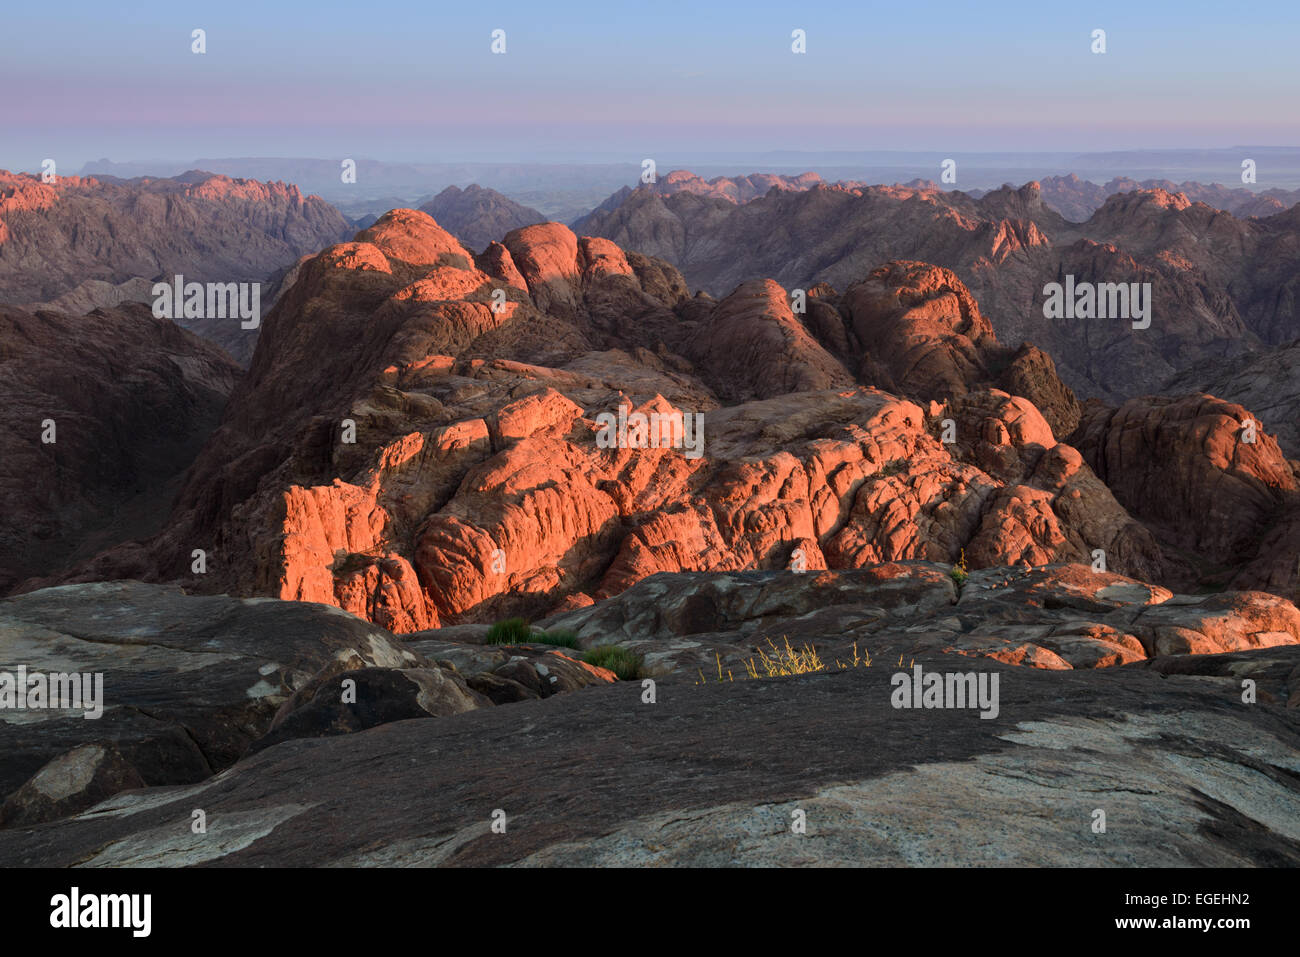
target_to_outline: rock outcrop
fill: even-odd
[[[701,378],[725,401],[769,398],[785,394],[852,386],[855,381],[841,363],[828,353],[792,311],[788,293],[771,280],[744,283],[720,302],[683,348]]]
[[[171,526],[147,548],[155,563],[146,577],[187,579],[191,588],[332,603],[398,632],[525,613],[609,596],[658,571],[785,567],[799,548],[803,560],[847,567],[912,557],[955,562],[964,548],[975,565],[1085,560],[1096,548],[1108,552],[1113,570],[1158,578],[1162,559],[1150,536],[1123,511],[1072,450],[1060,445],[1031,402],[971,381],[970,392],[925,407],[860,385],[791,313],[784,291],[772,283],[743,288],[719,304],[690,300],[671,269],[552,224],[519,229],[476,261],[423,213],[395,210],[349,244],[333,247],[308,264],[269,320],[247,381],[193,471]],[[677,447],[641,439],[603,448],[599,415],[658,415]],[[140,572],[111,554],[77,573],[84,581]],[[215,557],[206,576],[188,575],[190,542],[207,542]],[[905,274],[924,285],[927,267],[911,264]]]
[[[717,669],[741,678],[759,651],[772,652],[788,641],[793,648],[814,647],[828,668],[852,661],[856,655],[886,666],[915,658],[952,655],[1055,670],[1101,668],[1180,655],[1205,655],[1300,644],[1300,614],[1292,602],[1264,592],[1227,592],[1200,596],[1177,595],[1164,588],[1081,565],[988,568],[953,577],[952,567],[920,562],[892,562],[851,571],[685,573],[656,575],[607,600],[545,619],[538,626],[573,632],[584,647],[614,644],[644,654],[647,670],[664,675],[704,675],[714,681]]]
[[[99,717],[88,717],[91,708],[26,710],[23,721],[0,722],[0,791],[10,796],[30,778],[39,784],[41,776],[72,781],[45,810],[50,813],[66,809],[83,787],[90,788],[87,799],[102,796],[102,771],[94,770],[108,761],[118,782],[131,782],[133,774],[149,786],[195,783],[233,763],[267,730],[281,705],[315,676],[364,667],[404,668],[424,663],[383,630],[327,606],[188,595],[178,588],[121,582],[46,589],[0,602],[0,661],[9,675],[22,665],[29,674],[80,673],[84,683],[101,674]],[[9,810],[28,820],[38,811],[28,791]]]
[[[1228,360],[1219,360],[1196,365],[1164,383],[1159,392],[1168,395],[1181,395],[1189,393],[1205,393],[1249,409],[1261,429],[1275,435],[1279,447],[1288,458],[1300,460],[1300,338],[1289,344]]]
[[[615,594],[657,572],[827,567],[845,569],[901,560],[966,561],[973,567],[1103,561],[1109,571],[1190,588],[1199,574],[1130,515],[1065,436],[1080,409],[1042,351],[1001,346],[966,287],[949,271],[917,262],[886,263],[840,298],[826,285],[811,288],[799,313],[789,292],[770,281],[742,286],[722,301],[690,296],[673,268],[553,223],[517,229],[476,257],[424,213],[396,209],[368,229],[306,262],[268,320],[249,374],[229,404],[222,425],[194,465],[167,528],[145,545],[105,552],[63,579],[84,582],[122,577],[183,581],[194,590],[328,602],[399,633],[582,606]],[[1280,570],[1296,549],[1283,534],[1270,553],[1270,570],[1235,583],[1291,594]],[[189,571],[195,547],[210,554],[205,575]],[[1196,503],[1181,500],[1193,525],[1202,518]]]
[[[1240,406],[1204,394],[1179,397],[1148,397],[1131,400],[1118,409],[1096,407],[1086,411],[1072,442],[1121,503],[1150,527],[1171,553],[1177,551],[1193,569],[1190,578],[1222,587],[1266,589],[1293,599],[1300,597],[1300,464],[1286,460],[1275,440],[1252,413]]]

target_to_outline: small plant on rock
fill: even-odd
[[[539,632],[535,634],[532,640],[539,643],[572,649],[579,649],[578,637],[575,632],[562,630],[547,632]]]
[[[964,555],[964,549],[961,549],[959,562],[955,564],[950,573],[950,576],[959,589],[964,586],[969,576]]]
[[[842,671],[848,668],[865,667],[871,667],[871,655],[864,649],[863,653],[859,653],[856,640],[853,645],[853,656],[847,665],[837,659],[836,664]]]
[[[719,653],[715,652],[715,659],[717,670],[717,681],[720,682],[724,681],[723,674],[723,667]],[[695,684],[707,684],[708,680],[703,672],[702,668],[697,669],[701,680]],[[726,669],[726,681],[734,682],[734,676],[731,669]]]
[[[607,669],[613,672],[619,680],[634,680],[642,676],[644,665],[644,659],[642,655],[616,645],[603,645],[588,650],[583,656],[583,661],[594,666]]]
[[[793,648],[786,637],[783,647],[779,648],[768,638],[771,655],[759,647],[757,663],[752,658],[745,664],[751,678],[760,678],[760,669],[765,672],[764,677],[784,677],[818,672],[824,670],[825,666],[814,646],[806,644],[800,649]]]
[[[522,618],[512,618],[496,622],[489,629],[486,639],[486,644],[505,645],[515,645],[527,643],[535,639],[528,622]]]

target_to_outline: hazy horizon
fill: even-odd
[[[53,16],[39,7],[8,12],[0,74],[11,93],[0,108],[0,167],[34,170],[48,156],[70,171],[88,161],[182,160],[192,157],[380,157],[387,162],[443,162],[509,156],[536,163],[548,156],[628,158],[695,151],[930,151],[952,154],[1224,148],[1241,143],[1300,143],[1300,122],[1294,110],[1300,79],[1290,67],[1300,16],[1295,6],[1270,1],[1250,8],[1250,17],[1224,5],[1100,3],[1080,12],[1015,2],[995,14],[946,1],[832,11],[765,2],[697,7],[674,2],[630,10],[583,2],[542,9],[520,3],[496,3],[490,10],[397,3],[370,17],[342,3],[239,4],[193,12],[152,1],[121,11],[74,0]],[[191,52],[193,29],[206,30],[206,53]],[[1106,53],[1091,53],[1094,29],[1106,30]],[[806,31],[806,54],[791,52],[794,29]],[[506,53],[491,53],[492,32],[505,30]]]

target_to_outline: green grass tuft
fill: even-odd
[[[521,618],[512,618],[497,622],[490,627],[486,639],[486,644],[505,645],[511,645],[524,644],[534,640],[531,628],[526,620]]]
[[[550,632],[539,632],[534,635],[532,640],[539,643],[573,649],[579,649],[578,639],[575,632],[558,630]]]
[[[588,650],[582,658],[586,663],[613,671],[619,680],[634,680],[642,676],[644,661],[643,656],[627,649],[613,645],[605,645]]]

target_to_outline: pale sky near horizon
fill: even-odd
[[[0,44],[0,167],[33,169],[48,155],[68,169],[89,160],[188,159],[198,156],[365,156],[394,161],[503,157],[649,155],[652,150],[827,150],[1068,151],[1300,144],[1300,73],[1293,64],[1300,37],[1300,3],[1099,2],[1090,4],[929,2],[847,3],[530,3],[137,3],[128,9],[73,0],[50,8],[30,4],[6,10]],[[807,54],[791,53],[791,30],[806,30]],[[207,53],[191,53],[192,29],[206,30]],[[1092,30],[1106,29],[1107,53],[1092,54]],[[492,30],[506,30],[506,54],[490,52]]]

